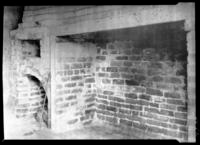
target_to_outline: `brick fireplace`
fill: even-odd
[[[50,129],[54,132],[59,133],[83,128],[94,124],[107,125],[113,128],[120,128],[143,139],[149,138],[158,139],[175,139],[179,141],[194,141],[195,139],[195,97],[194,73],[195,66],[194,55],[195,53],[193,41],[194,37],[193,11],[190,10],[194,5],[186,4],[179,4],[175,6],[158,6],[154,7],[148,6],[139,6],[135,7],[129,6],[61,6],[60,8],[51,6],[25,7],[22,22],[16,30],[11,31],[12,38],[10,67],[13,70],[10,72],[12,96],[15,100],[14,111],[15,116],[19,119],[29,118],[31,126],[40,131],[41,127],[37,119],[38,110],[44,108],[46,115],[41,118],[44,126]],[[176,17],[170,13],[172,11],[176,13]]]

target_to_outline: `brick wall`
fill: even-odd
[[[54,99],[55,103],[55,112],[56,124],[57,128],[56,131],[63,132],[63,131],[73,129],[82,126],[90,124],[92,122],[94,115],[94,103],[96,95],[95,80],[93,68],[94,68],[94,56],[90,54],[96,49],[92,47],[93,51],[89,51],[87,47],[76,44],[65,43],[61,44],[64,48],[58,46],[58,51],[59,51],[56,55],[56,61],[55,82],[56,80],[55,89],[55,95]],[[63,124],[67,127],[63,130]],[[59,54],[60,51],[63,54]]]
[[[96,59],[99,60],[99,64],[96,68],[97,84],[97,89],[96,106],[97,110],[96,110],[98,119],[111,124],[117,124],[123,126],[127,126],[160,135],[167,138],[175,138],[179,140],[187,140],[187,107],[186,84],[186,69],[185,60],[178,60],[174,61],[175,56],[166,52],[164,57],[161,49],[160,51],[153,48],[148,48],[140,49],[134,47],[134,43],[130,41],[116,41],[105,44],[107,45],[103,48],[99,48]]]
[[[22,134],[26,134],[27,132],[35,130],[40,129],[41,125],[50,124],[49,122],[44,124],[43,120],[42,119],[40,123],[35,117],[35,116],[40,109],[41,107],[44,103],[43,99],[44,97],[44,93],[48,98],[50,97],[49,90],[48,82],[49,80],[49,70],[48,61],[42,61],[46,59],[45,57],[40,58],[34,56],[30,57],[26,57],[28,56],[23,54],[22,41],[14,40],[13,39],[12,46],[11,67],[12,69],[10,70],[12,74],[10,77],[11,83],[10,88],[11,86],[11,94],[13,95],[13,99],[15,103],[12,107],[14,108],[14,112],[13,113],[16,117],[16,122],[20,121],[21,120],[24,125],[20,126],[21,130],[25,129],[22,133]],[[30,79],[28,79],[28,75],[34,76],[38,79],[36,82]],[[50,119],[46,115],[46,119]]]
[[[127,126],[151,133],[166,138],[175,138],[179,140],[187,140],[187,103],[186,88],[187,84],[186,77],[186,61],[185,54],[181,55],[177,51],[173,51],[160,48],[135,48],[133,41],[113,41],[99,46],[89,43],[82,42],[82,44],[65,42],[58,42],[55,54],[55,96],[53,97],[55,106],[55,115],[56,131],[61,132],[91,124],[94,119],[111,124],[122,126]]]
[[[173,51],[166,52],[162,49],[154,48],[135,48],[133,41],[115,41],[104,44],[106,46],[99,46],[89,43],[76,44],[74,43],[58,43],[55,56],[55,97],[53,97],[55,106],[55,110],[56,130],[60,132],[91,124],[94,119],[112,125],[125,126],[138,129],[149,133],[156,134],[165,138],[175,138],[179,140],[187,140],[187,104],[186,87],[187,83],[186,78],[186,60]],[[29,110],[25,104],[30,105],[38,104],[39,101],[34,103],[28,102],[22,105],[25,112]],[[30,91],[38,99],[38,87],[35,86],[31,88],[37,92]],[[21,97],[27,92],[19,92]],[[15,109],[20,112],[19,106]]]

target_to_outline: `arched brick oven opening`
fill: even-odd
[[[42,127],[46,127],[45,128],[49,126],[48,119],[48,98],[45,90],[43,85],[39,79],[35,76],[31,74],[24,74],[18,82],[18,88],[17,86],[18,92],[17,103],[15,108],[16,114],[16,116],[18,119],[27,120],[25,123],[26,128],[29,128],[35,130],[41,129]]]
[[[41,101],[36,102],[35,105],[39,105],[36,111],[33,115],[37,122],[41,124],[41,123],[45,123],[46,126],[48,126],[48,114],[47,116],[48,112],[48,98],[44,88],[42,84],[38,78],[32,75],[28,74],[26,75],[28,79],[32,84],[33,82],[33,85],[38,86],[37,91],[38,92],[34,92],[30,94],[30,96],[39,95],[40,95],[41,99]]]

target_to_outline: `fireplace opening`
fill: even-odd
[[[97,90],[95,95],[96,119],[100,122],[106,124],[123,127],[124,126],[134,129],[133,134],[140,137],[139,132],[137,135],[137,130],[144,131],[145,133],[160,134],[166,137],[172,137],[171,132],[178,134],[175,138],[187,140],[187,97],[187,58],[188,54],[187,49],[187,39],[186,41],[187,31],[184,30],[185,21],[176,21],[135,27],[101,31],[69,35],[55,37],[57,42],[65,48],[69,48],[65,42],[71,42],[78,45],[71,46],[72,50],[78,46],[89,43],[93,44],[96,51],[95,62],[91,62],[96,64],[95,72],[95,89]],[[83,64],[79,63],[86,60],[83,59],[75,65],[73,64],[76,59],[70,59],[64,56],[67,61],[63,61],[63,67],[67,70],[71,68],[81,69]],[[72,69],[70,73],[66,72],[67,78],[57,86],[57,90],[65,89],[65,80],[73,80],[75,76],[71,76],[76,71]],[[80,80],[82,76],[76,76],[75,79]],[[64,100],[58,97],[58,101],[62,102]],[[60,71],[59,74],[62,77],[64,73]],[[67,49],[62,49],[67,53]],[[76,87],[73,84],[71,88]],[[63,103],[63,106],[68,105]],[[160,127],[164,128],[161,131]],[[180,137],[183,133],[184,135]]]
[[[42,126],[48,127],[48,98],[44,89],[42,85],[42,84],[38,78],[32,75],[28,74],[26,75],[31,84],[31,90],[32,90],[30,94],[30,101],[31,107],[34,106],[34,111],[33,115],[36,121]]]

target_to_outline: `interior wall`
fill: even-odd
[[[100,62],[97,68],[97,77],[98,75],[97,90],[98,94],[97,99],[97,117],[106,122],[113,124],[118,124],[123,126],[127,126],[152,133],[153,134],[160,134],[156,137],[167,136],[170,138],[175,138],[181,140],[187,140],[187,100],[186,85],[184,81],[187,77],[184,72],[186,69],[184,66],[187,57],[185,57],[185,61],[181,60],[171,60],[167,53],[165,53],[166,57],[162,57],[162,54],[154,48],[148,48],[142,49],[134,47],[134,42],[128,41],[115,41],[107,44],[105,48],[100,49],[97,58]]]
[[[94,104],[96,93],[94,72],[95,64],[96,48],[94,44],[88,43],[79,44],[75,43],[65,42],[57,43],[55,55],[55,67],[54,65],[55,73],[55,97],[51,99],[53,99],[53,105],[55,105],[55,111],[52,112],[55,120],[54,126],[56,132],[62,132],[81,127],[87,125],[91,123],[93,119],[95,110],[94,109]]]
[[[19,95],[23,94],[18,87],[19,83],[18,79],[20,79],[25,74],[31,74],[39,79],[43,84],[44,89],[48,90],[46,86],[48,81],[49,73],[49,68],[48,61],[42,61],[47,58],[45,56],[49,59],[48,55],[50,52],[46,52],[44,48],[44,40],[41,40],[40,43],[42,51],[42,58],[28,57],[23,54],[21,40],[13,36],[11,32],[16,30],[20,28],[20,24],[22,21],[23,7],[17,6],[5,6],[4,9],[4,29],[3,64],[3,89],[4,97],[3,95],[4,105],[4,124],[5,124],[4,128],[5,138],[14,138],[19,135],[23,135],[22,136],[28,132],[29,133],[40,128],[38,122],[30,122],[34,120],[32,115],[38,110],[35,108],[31,108],[29,103],[28,109],[26,102],[30,94],[28,92],[28,96],[24,98]],[[29,46],[26,46],[26,50],[33,56],[35,52],[35,50]],[[24,39],[31,38],[38,35],[30,35]],[[30,112],[34,113],[29,116],[25,114],[31,114]],[[21,105],[17,105],[18,102],[22,103]],[[44,68],[38,71],[38,68],[42,68],[40,67]],[[37,101],[38,106],[40,106]],[[19,98],[21,97],[21,101]]]
[[[148,25],[139,27],[112,30],[97,32],[71,35],[60,37],[62,42],[65,39],[78,43],[81,41],[83,45],[87,41],[96,45],[97,47],[96,52],[98,55],[95,62],[95,81],[98,97],[96,97],[96,111],[98,120],[105,120],[102,122],[107,122],[110,124],[117,124],[121,126],[125,125],[130,127],[135,128],[155,134],[155,137],[177,138],[181,140],[187,140],[187,103],[188,99],[187,92],[187,57],[188,53],[186,47],[186,32],[182,29],[184,26],[184,21],[178,21],[176,22]],[[162,135],[156,136],[156,133],[161,133]],[[68,51],[75,55],[77,54],[72,51]],[[81,52],[83,53],[84,49],[82,49]]]
[[[10,31],[18,27],[18,21],[20,17],[20,13],[21,7],[17,6],[8,6],[4,7],[4,14],[3,23],[4,21],[3,28],[3,63],[3,78],[4,96],[4,105],[9,103],[12,104],[9,99],[9,96],[13,94],[9,94],[9,92],[11,92],[10,88],[9,79],[11,74],[10,70],[11,56],[11,40]]]
[[[94,121],[123,126],[127,126],[148,132],[158,138],[172,138],[187,141],[187,103],[188,99],[187,92],[187,62],[186,33],[181,29],[184,25],[184,22],[170,23],[144,26],[130,29],[125,37],[126,29],[115,30],[100,32],[65,36],[59,38],[59,47],[56,47],[56,52],[55,56],[56,60],[56,89],[61,91],[57,92],[55,96],[62,96],[55,100],[59,103],[55,107],[60,109],[57,113],[66,116],[69,107],[69,102],[64,100],[63,96],[71,95],[73,88],[77,88],[77,84],[73,83],[74,75],[79,73],[78,69],[84,68],[80,60],[85,61],[84,55],[93,56],[90,71],[94,78],[92,78],[94,91],[93,105],[95,101],[95,108],[93,108],[96,113],[97,118],[94,118]],[[81,104],[83,97],[71,96],[70,98],[76,99],[77,104]],[[81,85],[79,96],[81,96],[85,85]],[[82,82],[83,77],[79,75],[74,77]],[[75,116],[73,127],[79,122]],[[136,37],[137,32],[140,32],[140,37]],[[143,44],[148,38],[150,39],[147,43]],[[67,116],[72,115],[74,113],[70,112]],[[72,91],[68,90],[68,87],[72,88]],[[73,42],[63,42],[67,40]],[[166,35],[163,36],[163,30]],[[62,82],[71,82],[66,84]],[[148,31],[153,29],[154,27],[154,31]],[[176,36],[176,40],[172,39]],[[152,35],[154,39],[151,39]]]
[[[11,79],[10,79],[12,75],[11,68],[11,53],[12,55],[11,40],[10,31],[11,31],[16,28],[17,28],[18,24],[19,12],[20,7],[18,6],[6,6],[4,7],[3,8],[3,68],[2,72],[3,84],[3,97],[4,117],[3,115],[4,121],[4,130],[5,138],[7,138],[8,137],[11,130],[10,129],[12,125],[11,126],[10,120],[14,120],[14,116],[13,111],[14,113],[14,107],[13,107],[15,102],[14,99],[12,92],[11,85]]]

